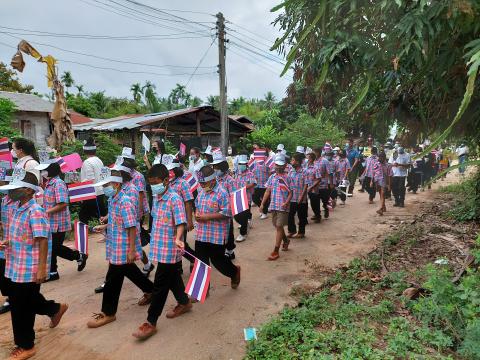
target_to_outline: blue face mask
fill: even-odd
[[[330,161],[331,161],[333,157],[331,156],[326,156],[327,160]]]
[[[163,194],[166,190],[165,185],[163,183],[159,183],[161,184],[151,185],[152,194],[155,195],[159,195]]]
[[[215,173],[217,177],[222,177],[225,173],[223,171],[219,170],[215,170]]]
[[[105,196],[109,198],[113,197],[116,193],[116,190],[112,187],[114,186],[109,185],[109,186],[103,188]]]
[[[247,165],[238,165],[238,168],[240,172],[243,172],[247,170]]]

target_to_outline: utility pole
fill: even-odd
[[[226,156],[229,144],[229,124],[227,110],[227,95],[226,78],[225,57],[226,59],[225,20],[223,14],[219,12],[216,16],[217,18],[218,41],[219,63],[218,67],[219,77],[219,100],[220,112],[221,134],[221,149],[223,154]]]

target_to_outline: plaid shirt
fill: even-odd
[[[194,199],[192,194],[190,190],[190,186],[184,178],[175,178],[175,179],[171,181],[169,186],[171,190],[177,193],[182,199],[184,203],[190,201]]]
[[[173,264],[181,261],[182,257],[182,251],[177,248],[175,243],[176,231],[176,226],[187,223],[184,202],[179,194],[169,188],[164,194],[153,197],[152,213],[153,221],[152,226],[150,248],[150,260],[156,261],[160,263]]]
[[[206,214],[219,213],[225,216],[225,217],[219,220],[212,220],[205,222],[198,222],[196,230],[196,241],[205,242],[220,245],[225,244],[227,238],[231,214],[229,202],[229,196],[226,190],[217,183],[211,192],[207,193],[200,187],[195,201],[196,211],[200,214]]]
[[[134,206],[135,210],[135,215],[137,219],[141,219],[141,216],[139,216],[139,193],[138,189],[133,182],[133,180],[130,181],[122,184],[122,191],[126,193],[127,196],[133,199]]]
[[[3,241],[8,240],[8,228],[13,216],[14,212],[18,208],[19,202],[15,202],[10,199],[7,194],[1,198],[1,220],[3,231]],[[0,250],[0,259],[5,259],[7,254],[2,250]]]
[[[376,163],[378,163],[378,158],[376,155],[372,155],[366,159],[365,170],[365,177],[373,178],[374,176],[374,168]]]
[[[257,181],[253,173],[247,169],[247,170],[242,173],[240,173],[240,172],[236,174],[236,180],[238,189],[245,187],[250,184],[257,184]],[[253,188],[247,189],[248,202],[251,203],[254,190],[254,186]]]
[[[258,188],[265,188],[265,184],[267,181],[269,177],[270,172],[270,168],[265,165],[265,163],[258,163],[256,162],[254,166],[254,167],[253,171],[257,182],[256,183]]]
[[[332,173],[331,168],[330,162],[325,158],[321,158],[315,162],[315,167],[316,165],[317,171],[315,177],[316,180],[320,178],[321,178],[321,181],[319,185],[318,184],[318,189],[327,189],[330,181],[329,176]]]
[[[46,238],[48,242],[48,253],[46,261],[47,267],[47,275],[49,272],[52,243],[48,220],[44,209],[36,203],[33,198],[26,203],[18,207],[13,214],[8,231],[8,235],[9,243],[7,252],[8,256],[6,260],[5,277],[9,278],[12,282],[21,283],[28,283],[35,282],[39,264],[40,256],[40,243],[37,238]]]
[[[50,222],[50,231],[54,233],[71,231],[71,218],[68,204],[69,202],[68,190],[64,181],[57,176],[48,180],[45,187],[44,194],[43,206],[46,211],[61,203],[67,204],[67,207],[61,211],[54,213],[46,214]]]
[[[316,164],[307,164],[307,165],[304,170],[305,180],[305,182],[309,187],[312,186],[316,177],[317,169],[315,165]]]
[[[134,169],[131,173],[132,179],[131,181],[140,194],[142,191],[144,195],[143,198],[142,207],[143,211],[137,215],[141,218],[145,215],[149,213],[149,205],[148,203],[146,182],[145,178],[142,174],[135,170]]]
[[[233,193],[233,192],[237,190],[237,186],[236,182],[234,178],[228,174],[224,174],[223,176],[219,177],[217,177],[217,182],[226,190],[229,195]]]
[[[349,170],[351,169],[350,164],[347,158],[342,158],[338,160],[337,159],[336,171],[336,175],[338,182],[339,182],[345,179],[347,170]]]
[[[109,199],[108,204],[108,223],[106,241],[106,258],[111,264],[118,265],[126,264],[129,250],[129,242],[127,228],[136,227],[137,233],[135,241],[135,247],[138,259],[140,257],[141,251],[141,247],[139,231],[139,223],[137,219],[135,207],[132,207],[133,198],[128,194],[132,192],[129,186],[124,186],[115,196]]]
[[[306,177],[305,170],[301,168],[297,170],[294,168],[289,172],[288,177],[290,181],[291,186],[291,190],[293,191],[291,202],[298,203],[300,202],[300,197],[305,189],[306,183]],[[306,195],[301,203],[306,203],[307,201]]]
[[[290,191],[292,187],[291,181],[286,173],[282,174],[278,174],[274,173],[269,178],[266,184],[265,183],[266,188],[271,189],[271,199],[269,209],[271,211],[281,211],[285,212],[288,211],[288,207],[283,209],[282,205],[286,201]]]

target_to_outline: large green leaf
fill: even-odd
[[[349,109],[347,113],[349,115],[362,103],[366,96],[369,90],[370,84],[370,78],[368,77],[366,83],[358,95],[354,103]]]
[[[318,91],[325,81],[327,74],[328,74],[329,64],[328,62],[325,62],[322,67],[322,68],[319,79],[317,81],[315,86],[315,90]]]

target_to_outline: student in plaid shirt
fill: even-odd
[[[305,171],[305,176],[307,187],[307,191],[310,202],[311,208],[314,214],[311,218],[315,223],[319,223],[321,221],[320,202],[320,198],[318,194],[318,190],[313,187],[315,179],[319,177],[318,173],[318,169],[316,165],[316,152],[312,152],[307,155],[307,163]]]
[[[268,200],[270,200],[269,210],[272,212],[272,221],[273,225],[276,229],[276,240],[274,250],[267,259],[270,260],[277,260],[279,257],[279,249],[283,240],[283,245],[282,250],[286,251],[288,250],[289,240],[285,233],[284,228],[288,223],[288,213],[291,199],[293,194],[289,178],[285,172],[286,164],[285,154],[280,153],[275,156],[275,173],[270,176],[266,184],[266,190],[260,209],[261,210],[265,207]]]
[[[21,169],[9,185],[3,186],[0,190],[8,190],[8,194],[11,200],[19,203],[18,207],[13,214],[8,229],[8,237],[0,243],[0,247],[6,249],[8,255],[6,260],[5,277],[9,278],[9,293],[11,304],[11,317],[14,339],[16,347],[10,355],[10,359],[27,359],[35,355],[36,351],[34,345],[35,334],[34,327],[36,314],[43,314],[51,317],[50,328],[56,327],[69,306],[46,300],[40,292],[41,283],[47,279],[50,261],[51,243],[49,225],[44,209],[37,204],[33,198],[38,188],[38,181],[36,175]]]
[[[337,163],[336,170],[337,185],[341,184],[343,180],[347,180],[351,168],[350,163],[347,158],[347,156],[344,150],[339,150]],[[340,191],[339,196],[342,202],[342,205],[344,205],[347,197],[347,193],[346,193],[348,189],[345,187],[340,187],[341,193]]]
[[[240,224],[240,233],[236,240],[237,242],[241,242],[246,240],[249,224],[251,222],[252,216],[250,206],[252,199],[253,192],[257,182],[254,175],[248,168],[248,155],[244,154],[238,156],[238,171],[236,175],[237,188],[240,189],[246,187],[249,206],[248,209],[234,216],[235,220]]]
[[[380,208],[377,212],[381,217],[385,211],[386,213],[385,197],[385,193],[392,187],[390,182],[393,175],[391,166],[387,160],[386,153],[383,151],[381,151],[378,157],[378,162],[379,163],[375,164],[373,175],[373,186],[378,190],[380,197],[381,201]]]
[[[305,238],[305,227],[307,223],[307,211],[308,207],[307,200],[307,188],[305,172],[302,165],[303,165],[304,155],[300,153],[295,153],[291,161],[292,169],[289,173],[288,176],[293,194],[290,203],[290,207],[288,219],[288,233],[287,237],[292,238]],[[298,234],[295,221],[295,215],[297,215],[299,221]]]
[[[223,187],[218,184],[216,175],[212,167],[208,165],[201,168],[197,174],[197,178],[201,186],[195,201],[195,219],[197,223],[195,249],[197,257],[202,261],[209,265],[211,260],[214,267],[224,275],[231,279],[231,288],[236,289],[240,283],[240,267],[233,264],[230,258],[225,256],[225,244],[228,238],[228,228],[231,216],[228,193]]]
[[[106,258],[109,263],[103,294],[102,308],[101,313],[95,315],[86,325],[90,328],[97,328],[116,320],[116,315],[120,294],[125,276],[143,291],[144,295],[137,304],[141,306],[150,304],[153,288],[153,284],[140,270],[135,264],[135,260],[140,259],[141,245],[137,236],[138,222],[136,207],[132,206],[133,200],[130,194],[131,189],[122,185],[131,181],[130,175],[126,171],[112,170],[111,175],[94,186],[103,186],[105,195],[108,199],[108,224],[95,226],[94,230],[98,232],[107,229],[106,248]]]
[[[325,218],[329,218],[329,213],[328,204],[332,190],[334,185],[333,176],[333,171],[332,173],[330,162],[333,157],[333,153],[330,149],[329,152],[322,157],[317,158],[316,163],[317,170],[314,181],[308,191],[317,191],[319,198],[322,202],[324,210],[324,214]],[[315,153],[321,154],[321,149],[316,149]],[[317,221],[321,219],[320,215]]]
[[[60,177],[61,171],[58,163],[54,162],[49,164],[41,164],[35,169],[40,170],[42,178],[45,179],[44,198],[44,202],[43,206],[45,209],[50,222],[50,230],[52,234],[52,254],[49,281],[59,280],[59,276],[57,266],[57,256],[70,261],[77,261],[77,270],[82,271],[85,267],[88,256],[63,245],[66,232],[71,231],[71,218],[68,203],[69,203],[68,190],[66,184]]]
[[[192,306],[191,301],[185,293],[185,287],[181,276],[182,260],[182,251],[184,247],[183,236],[187,220],[183,199],[170,187],[169,172],[164,164],[156,164],[149,170],[148,177],[152,192],[153,201],[152,210],[153,222],[152,227],[150,249],[150,257],[153,261],[157,261],[157,269],[155,275],[152,299],[148,312],[147,321],[132,335],[139,339],[144,340],[155,334],[157,321],[163,310],[169,291],[173,293],[178,304],[175,308],[166,314],[166,318],[175,318],[191,310]]]
[[[253,172],[257,182],[253,195],[252,200],[259,208],[260,206],[266,190],[265,184],[270,176],[270,168],[266,165],[265,161],[263,162],[254,162]],[[262,220],[268,218],[268,209],[269,203],[266,203],[264,208],[260,216]],[[265,154],[265,159],[267,159],[269,155],[267,150]]]
[[[224,155],[219,151],[217,151],[212,154],[212,163],[217,179],[217,183],[224,188],[227,192],[229,196],[238,189],[235,179],[229,174],[229,166]],[[235,259],[235,255],[234,250],[236,246],[234,241],[233,218],[230,218],[230,221],[228,231],[228,239],[227,239],[225,255],[231,259]]]
[[[374,171],[375,167],[378,166],[378,149],[375,147],[371,147],[371,156],[366,159],[365,168],[364,173],[363,171],[365,189],[369,195],[369,203],[372,204],[376,194],[376,190],[373,183]]]

